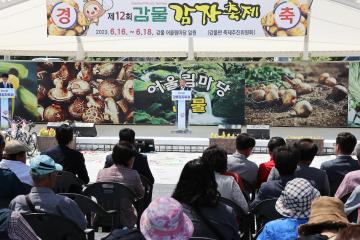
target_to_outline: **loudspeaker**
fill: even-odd
[[[232,125],[227,124],[223,125],[218,125],[218,134],[219,136],[223,135],[224,132],[226,136],[227,135],[229,134],[232,135],[234,134],[237,135],[241,133],[241,125]]]
[[[270,127],[267,125],[247,125],[247,133],[256,139],[270,139]]]
[[[139,151],[144,153],[148,152],[152,152],[156,150],[155,149],[154,139],[135,139],[135,144],[137,149],[139,149]]]
[[[95,123],[80,123],[76,122],[71,125],[74,131],[74,133],[76,133],[78,137],[96,137],[97,135],[97,131],[95,125]]]

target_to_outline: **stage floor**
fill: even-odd
[[[156,152],[146,154],[149,160],[149,164],[155,179],[154,193],[154,197],[159,196],[170,196],[174,189],[184,165],[189,161],[201,156],[201,153]],[[96,177],[98,172],[104,165],[106,155],[112,152],[90,151],[83,151],[86,165],[88,170],[91,182],[96,181]],[[250,160],[251,160],[258,164],[268,161],[270,155],[266,154],[254,154],[250,156]],[[316,156],[312,164],[313,167],[319,168],[322,162],[336,158],[332,155],[325,156]]]

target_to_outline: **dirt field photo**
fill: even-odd
[[[275,63],[271,64],[267,63],[263,64],[248,64],[248,72],[246,75],[246,94],[245,117],[246,124],[262,124],[274,126],[305,126],[328,127],[345,127],[347,123],[348,95],[348,79],[349,71],[347,63],[339,63],[293,63],[283,64]]]

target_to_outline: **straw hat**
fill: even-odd
[[[278,199],[275,206],[276,210],[283,216],[291,218],[308,218],[310,212],[310,208],[312,201],[316,198],[320,196],[319,191],[312,186],[307,180],[300,178],[296,178],[287,183],[284,190],[283,190],[281,195]]]
[[[344,205],[340,199],[333,197],[329,197],[323,196],[325,197],[320,197],[314,200],[311,206],[311,211],[308,223],[300,226],[299,229],[299,233],[303,235],[310,231],[314,227],[319,225],[328,224],[333,224],[341,226],[346,226],[349,222],[345,213],[344,209]]]
[[[194,228],[192,222],[189,218],[183,211],[182,206],[179,202],[172,198],[166,197],[161,197],[154,200],[143,213],[141,217],[140,224],[140,228],[141,232],[147,240],[160,240],[165,239],[180,240],[184,240],[189,239],[192,235]]]

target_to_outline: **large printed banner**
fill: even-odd
[[[287,63],[250,63],[228,62],[185,62],[134,62],[130,63],[114,62],[67,62],[45,63],[23,62],[0,62],[0,74],[9,73],[9,81],[14,87],[16,94],[13,106],[15,115],[36,121],[52,122],[65,121],[94,122],[98,124],[129,124],[174,125],[176,118],[176,104],[171,98],[171,91],[178,89],[181,83],[192,91],[192,100],[187,103],[190,125],[246,124],[251,125],[335,127],[360,127],[360,63],[335,62],[321,63],[307,63],[303,62]]]
[[[304,36],[307,31],[307,17],[309,10],[309,0],[220,0],[216,1],[200,0],[169,0],[155,1],[133,0],[47,0],[47,29],[48,35],[63,36],[139,37],[246,37],[281,36]]]

